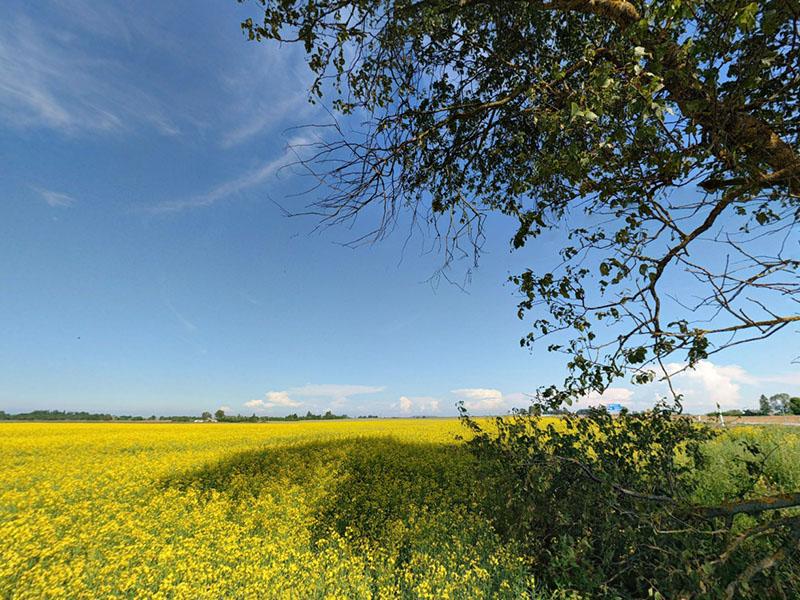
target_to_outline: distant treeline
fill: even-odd
[[[68,411],[46,410],[37,410],[26,413],[10,414],[0,410],[0,420],[31,421],[35,421],[43,420],[50,421],[72,421],[76,420],[87,421],[135,420],[133,419],[144,420],[144,417],[135,417],[127,416],[119,417],[109,414],[91,413],[82,411],[78,412]]]
[[[0,421],[149,421],[192,422],[198,421],[209,422],[261,422],[284,421],[320,420],[343,419],[348,418],[347,415],[337,415],[329,411],[320,415],[309,412],[304,415],[291,414],[283,417],[253,415],[249,416],[236,415],[236,416],[223,415],[212,416],[209,412],[198,416],[177,415],[173,416],[158,416],[153,415],[149,417],[126,415],[114,415],[103,413],[94,413],[79,411],[37,410],[25,413],[10,414],[0,410]]]
[[[793,397],[786,393],[779,393],[768,397],[762,394],[759,399],[759,408],[756,410],[752,409],[736,410],[738,409],[722,411],[722,416],[761,416],[784,415],[800,415],[800,397]],[[712,416],[718,414],[717,412],[711,412],[707,415]]]
[[[323,420],[344,419],[350,418],[346,415],[339,415],[333,414],[330,410],[321,415],[315,414],[309,411],[304,415],[300,415],[293,413],[284,417],[266,416],[258,416],[254,414],[250,416],[237,415],[235,416],[219,414],[219,410],[213,420],[220,422],[260,422],[283,421]]]

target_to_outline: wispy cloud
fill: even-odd
[[[205,193],[184,199],[161,202],[144,210],[153,214],[164,214],[173,213],[210,206],[233,197],[241,193],[261,185],[276,174],[280,169],[289,165],[295,160],[295,154],[294,147],[306,144],[307,140],[303,138],[293,138],[289,143],[287,147],[279,157],[265,163],[259,167],[220,184]]]
[[[301,125],[320,109],[308,102],[308,91],[312,77],[306,63],[305,53],[299,48],[286,48],[284,52],[274,52],[262,47],[250,47],[256,51],[246,54],[248,58],[220,75],[220,87],[227,98],[225,127],[221,136],[220,145],[227,149],[247,142],[261,135],[293,125]]]
[[[82,38],[91,36],[84,31],[79,35],[66,29],[50,28],[23,15],[0,22],[0,120],[15,128],[47,128],[70,134],[122,131],[132,126],[145,124],[165,134],[174,135],[178,130],[156,98],[135,85],[132,78],[123,65],[115,60],[98,57],[86,48]]]
[[[250,304],[256,306],[261,306],[262,302],[257,298],[253,295],[245,291],[240,291],[239,294],[242,298]]]
[[[787,385],[796,387],[800,394],[800,372],[792,372],[776,375],[772,375],[758,378],[759,382],[775,383]]]
[[[165,300],[165,303],[168,308],[185,330],[189,333],[194,333],[198,331],[198,327],[178,310],[170,300]]]
[[[271,102],[265,102],[251,109],[252,113],[247,120],[223,134],[221,144],[223,148],[230,148],[245,142],[258,135],[266,132],[278,126],[285,126],[290,117],[294,121],[309,113],[308,104],[304,94],[299,93]]]
[[[58,192],[41,188],[33,187],[32,189],[39,194],[40,197],[50,206],[56,208],[66,208],[71,206],[76,202],[74,198],[66,193]]]
[[[291,388],[287,391],[293,396],[320,400],[335,406],[343,406],[354,396],[378,393],[384,390],[384,386],[351,385],[345,384],[307,384],[300,387]]]

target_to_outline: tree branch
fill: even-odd
[[[725,517],[731,517],[740,514],[747,514],[751,515],[760,513],[771,510],[775,510],[800,506],[800,492],[790,493],[758,498],[737,502],[732,502],[724,503],[718,506],[706,507],[699,507],[694,510],[703,516],[708,518]]]

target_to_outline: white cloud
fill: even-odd
[[[798,387],[798,391],[800,391],[800,371],[797,372],[780,374],[781,375],[774,375],[762,377],[758,377],[758,381],[761,382],[783,384]]]
[[[462,388],[460,389],[452,390],[452,393],[464,400],[464,404],[467,409],[475,411],[496,411],[504,408],[508,408],[508,401],[499,389],[481,388]]]
[[[269,102],[263,102],[252,108],[252,114],[242,123],[224,134],[221,143],[222,147],[227,149],[240,144],[258,135],[266,132],[278,125],[284,124],[289,120],[294,121],[301,118],[309,112],[310,103],[306,100],[306,94],[300,92]],[[298,85],[292,89],[307,89]],[[248,97],[253,97],[253,94],[248,94]]]
[[[72,206],[75,202],[74,198],[67,194],[41,188],[33,188],[49,206],[57,208],[64,208]]]
[[[342,384],[308,384],[279,391],[271,391],[267,392],[264,399],[248,401],[243,406],[256,409],[265,410],[273,408],[300,406],[312,402],[318,404],[322,403],[332,406],[341,406],[345,404],[354,396],[379,392],[385,390],[383,386],[348,385]],[[295,400],[301,397],[304,401]]]
[[[123,65],[106,57],[99,58],[89,51],[84,39],[91,34],[86,31],[77,32],[64,28],[49,28],[41,22],[20,16],[0,23],[0,120],[15,128],[48,128],[69,134],[124,131],[134,125],[149,125],[165,135],[176,135],[177,127],[168,117],[161,104],[155,97],[136,86],[131,75]]]
[[[398,404],[401,412],[408,414],[414,412],[421,413],[437,413],[440,409],[440,402],[438,398],[427,396],[400,396]]]
[[[671,363],[666,366],[668,372],[676,374],[672,377],[673,385],[678,393],[683,394],[683,404],[687,412],[705,412],[711,410],[718,404],[724,409],[740,408],[742,404],[741,386],[755,384],[759,380],[737,365],[719,365],[707,360],[697,363],[693,369],[680,370],[685,366],[678,363]]]
[[[694,369],[684,369],[685,364],[671,363],[666,365],[667,372],[671,373],[673,387],[677,393],[682,394],[682,404],[685,412],[692,414],[705,413],[714,410],[717,403],[724,409],[742,408],[753,404],[753,400],[744,397],[742,387],[759,383],[762,379],[755,377],[739,365],[720,365],[707,360],[697,363]],[[579,408],[616,403],[624,405],[637,411],[651,408],[658,400],[670,397],[668,388],[664,382],[655,382],[645,386],[637,386],[633,389],[624,387],[611,387],[601,395],[594,392],[577,402],[573,408]]]
[[[313,76],[308,69],[305,54],[300,48],[287,48],[281,52],[273,52],[266,48],[256,46],[248,53],[240,57],[232,67],[223,71],[219,77],[219,88],[225,95],[227,101],[223,115],[227,125],[223,130],[220,143],[223,148],[230,148],[280,128],[304,122],[314,113],[322,113],[320,108],[308,102],[308,90],[313,80]]]
[[[230,413],[232,410],[233,409],[229,406],[220,406],[218,410],[221,410],[226,413]]]
[[[756,408],[758,396],[762,393],[769,394],[784,390],[779,386],[786,385],[800,385],[800,374],[790,373],[765,376],[757,376],[738,365],[732,364],[723,365],[706,360],[696,364],[694,369],[685,369],[685,364],[676,362],[665,365],[667,372],[672,374],[672,385],[676,392],[682,395],[682,404],[685,412],[691,414],[702,414],[716,410],[717,402],[723,410],[730,409]],[[623,387],[611,387],[602,396],[594,392],[577,402],[572,408],[579,408],[616,403],[624,405],[634,410],[647,410],[660,400],[671,397],[666,382],[657,381],[651,384],[631,388]]]
[[[595,406],[613,404],[629,405],[634,394],[633,390],[627,388],[617,387],[610,387],[605,390],[603,394],[593,391],[586,396],[577,403],[578,407],[587,406]]]
[[[296,160],[295,149],[308,143],[307,139],[298,137],[290,140],[286,148],[280,156],[268,162],[253,170],[249,171],[216,186],[207,192],[186,199],[161,202],[146,209],[149,213],[160,214],[173,213],[186,210],[210,206],[260,185],[276,174],[280,169],[291,164]]]
[[[302,403],[292,399],[287,391],[268,391],[265,395],[264,399],[255,399],[244,403],[244,407],[260,410],[268,410],[273,408],[286,407],[294,407],[301,406]]]

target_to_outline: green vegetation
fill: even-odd
[[[239,415],[233,416],[224,414],[223,410],[218,410],[215,415],[216,420],[220,422],[241,423],[248,422],[252,423],[261,422],[286,421],[303,421],[326,420],[347,419],[349,415],[336,415],[329,410],[322,414],[315,414],[309,411],[304,415],[299,415],[295,413],[290,414],[284,417],[264,416],[258,416],[254,414],[250,416],[245,416]]]
[[[0,421],[101,421],[124,420],[144,420],[144,417],[138,416],[115,416],[110,414],[98,413],[91,413],[82,411],[37,410],[24,413],[10,414],[0,410]]]
[[[636,415],[624,412],[616,418],[598,410],[581,419],[569,416],[558,419],[523,416],[497,421],[493,429],[466,419],[476,435],[469,443],[490,486],[498,531],[514,542],[527,559],[532,576],[547,593],[575,593],[582,598],[787,598],[800,596],[800,496],[792,491],[800,488],[800,434],[789,428],[738,427],[724,432],[699,425],[688,418],[675,418],[668,408]]]
[[[681,0],[661,1],[605,0],[501,1],[405,0],[258,0],[256,13],[241,24],[249,40],[302,43],[313,78],[311,98],[328,98],[341,117],[297,152],[300,163],[314,178],[311,212],[334,224],[378,214],[375,229],[357,242],[390,234],[405,209],[413,226],[425,221],[443,251],[446,268],[459,255],[479,259],[489,217],[506,217],[514,227],[509,244],[536,261],[509,279],[521,293],[517,316],[530,321],[522,346],[548,339],[547,351],[565,354],[565,380],[543,383],[530,412],[486,430],[475,425],[472,447],[492,468],[483,477],[496,483],[499,527],[523,549],[536,579],[547,591],[570,590],[588,597],[798,597],[799,491],[778,496],[787,480],[770,481],[762,445],[742,439],[744,471],[729,504],[699,506],[700,473],[707,477],[705,449],[715,433],[682,417],[682,397],[670,379],[676,373],[740,343],[764,340],[797,322],[798,260],[787,237],[800,223],[800,130],[796,3],[779,0]],[[670,395],[651,412],[612,419],[602,412],[562,416],[559,429],[536,416],[605,391],[619,379],[645,385],[660,378]],[[767,414],[785,414],[797,404],[780,394],[760,409]]]
[[[304,415],[291,414],[284,417],[251,415],[247,416],[237,415],[233,416],[224,414],[223,410],[218,410],[213,418],[210,412],[205,412],[198,416],[177,415],[173,416],[153,416],[146,418],[142,416],[116,415],[78,411],[38,410],[32,412],[12,414],[0,411],[0,421],[148,421],[178,422],[213,421],[237,423],[257,423],[277,421],[294,421],[348,419],[348,415],[337,415],[328,410],[320,416],[309,411]]]
[[[800,415],[800,397],[792,397],[786,393],[778,393],[768,398],[763,393],[759,399],[758,409],[732,409],[721,411],[722,415],[734,417],[747,416],[791,415]],[[720,410],[707,413],[707,416],[715,416],[720,414]]]
[[[479,258],[489,219],[504,220],[511,249],[525,248],[532,264],[509,278],[520,293],[518,316],[530,322],[523,346],[548,339],[547,350],[566,354],[566,380],[542,383],[553,406],[605,390],[620,377],[642,384],[669,373],[669,364],[693,364],[736,344],[766,339],[800,321],[792,296],[800,292],[796,244],[786,237],[800,222],[800,129],[796,2],[781,0],[556,0],[552,1],[356,0],[258,0],[241,26],[249,40],[301,44],[313,77],[309,95],[338,112],[328,128],[318,127],[296,156],[313,179],[310,212],[333,224],[373,218],[373,230],[354,242],[380,239],[408,218],[435,236],[447,267],[458,257]]]
[[[778,393],[768,398],[762,395],[759,400],[759,410],[761,415],[782,415],[791,414],[800,415],[800,397],[792,397],[786,393]]]

